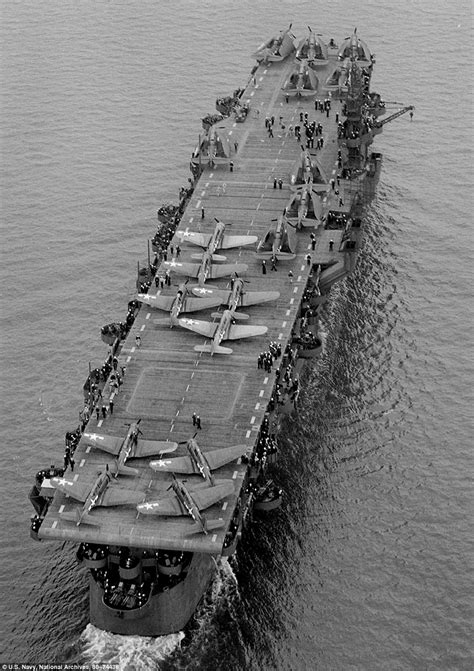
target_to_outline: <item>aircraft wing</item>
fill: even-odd
[[[211,266],[209,277],[212,279],[214,279],[230,275],[233,273],[240,274],[245,272],[249,269],[247,264],[227,264],[215,265],[215,264]],[[193,265],[191,264],[185,264],[188,265]]]
[[[210,297],[206,298],[198,298],[188,297],[186,298],[183,310],[185,312],[192,312],[219,306],[221,303],[220,297],[211,297],[211,294],[206,294]]]
[[[150,462],[150,466],[154,471],[161,472],[173,472],[183,474],[191,474],[196,472],[192,460],[187,456],[183,457],[176,457],[168,459],[162,459]]]
[[[51,484],[57,489],[69,496],[81,502],[85,502],[91,490],[91,483],[85,483],[83,484],[76,481],[69,481],[63,478],[53,477],[51,480]]]
[[[188,242],[195,245],[207,248],[212,236],[209,234],[203,234],[196,232],[183,231],[177,234],[181,242]]]
[[[205,454],[206,459],[212,471],[217,469],[237,459],[244,454],[245,454],[248,449],[248,445],[237,445],[229,447],[217,449],[212,451],[206,451]]]
[[[167,311],[170,311],[175,297],[173,296],[149,295],[150,294],[138,294],[137,299],[141,302],[147,304],[151,307]]]
[[[238,325],[231,324],[227,338],[227,339],[232,340],[255,336],[262,335],[268,332],[268,327],[264,326]]]
[[[227,249],[249,245],[257,243],[258,239],[258,236],[236,235],[224,235],[222,241],[221,245],[218,247],[221,249]]]
[[[211,289],[207,287],[202,287],[194,286],[192,289],[193,294],[197,296],[210,297],[217,299],[218,298],[221,304],[228,304],[229,301],[232,295],[232,291],[224,289]]]
[[[211,338],[213,337],[219,324],[206,321],[183,318],[178,320],[179,325],[206,337]]]
[[[196,264],[183,262],[178,262],[174,260],[170,262],[164,262],[163,265],[179,274],[188,276],[193,277],[197,277],[200,269],[200,264]]]
[[[186,514],[183,510],[176,495],[172,494],[171,495],[157,499],[157,500],[139,504],[137,507],[138,512],[147,515],[172,516],[182,516]]]
[[[178,443],[169,441],[145,440],[139,438],[136,449],[135,450],[133,456],[138,458],[142,457],[155,456],[159,454],[163,454],[173,452],[177,449]]]
[[[276,300],[280,297],[280,293],[276,291],[263,291],[261,292],[245,292],[242,294],[241,301],[242,306],[248,306],[265,302]]]
[[[200,510],[203,510],[218,502],[234,492],[234,483],[231,479],[221,484],[203,489],[192,491],[191,494],[194,501]]]
[[[83,436],[87,443],[116,456],[119,452],[121,446],[123,442],[124,438],[117,437],[93,433],[89,433],[85,432]]]
[[[134,490],[126,489],[118,487],[112,484],[107,488],[102,497],[100,505],[109,507],[123,505],[136,505],[144,501],[144,493]]]

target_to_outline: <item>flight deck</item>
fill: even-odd
[[[342,245],[344,229],[327,230],[316,222],[314,227],[296,231],[295,259],[277,259],[275,270],[267,259],[265,273],[254,245],[219,251],[229,263],[246,263],[249,269],[240,275],[247,291],[279,291],[279,299],[236,310],[247,313],[250,319],[236,323],[269,328],[266,334],[222,343],[233,350],[232,354],[196,352],[194,346],[209,343],[207,338],[180,327],[154,323],[168,315],[144,304],[119,352],[119,366],[126,369],[121,387],[114,397],[113,413],[98,420],[92,415],[86,432],[125,437],[127,425],[141,418],[140,429],[144,440],[176,441],[179,448],[166,458],[187,454],[185,442],[195,435],[203,453],[234,445],[241,445],[243,457],[214,471],[215,481],[232,480],[235,492],[203,512],[207,520],[223,519],[223,526],[208,533],[197,533],[189,516],[171,518],[140,514],[134,505],[95,508],[90,512],[100,525],[76,524],[61,518],[61,513],[81,505],[58,491],[40,528],[39,538],[154,549],[186,550],[219,555],[248,469],[247,457],[251,456],[275,386],[275,372],[283,358],[277,360],[271,374],[257,367],[259,353],[268,349],[270,341],[280,342],[283,352],[295,334],[295,325],[308,279],[314,268],[338,263],[342,274],[350,270],[352,259]],[[294,131],[302,113],[323,126],[324,147],[307,149],[318,163],[323,177],[321,202],[324,212],[349,212],[355,191],[348,180],[341,180],[336,189],[329,181],[336,178],[338,130],[336,114],[342,115],[342,102],[333,95],[329,114],[315,109],[315,101],[331,97],[326,89],[309,98],[288,96],[281,89],[295,63],[292,56],[281,62],[261,63],[255,70],[239,99],[249,109],[242,122],[233,115],[219,123],[219,133],[228,135],[230,150],[229,160],[212,165],[202,156],[200,175],[171,245],[182,248],[176,263],[195,262],[190,259],[200,249],[177,236],[187,230],[213,234],[217,219],[225,224],[225,234],[263,237],[276,220],[283,215],[293,194],[289,176],[302,157],[304,140],[298,140]],[[129,459],[126,464],[138,469],[139,476],[120,475],[108,487],[137,491],[146,503],[169,493],[172,475],[153,471],[149,465],[150,458]],[[75,468],[64,476],[80,482],[93,482],[98,472],[113,464],[114,457],[90,445],[82,438],[75,452]],[[176,295],[177,286],[187,280],[170,265],[171,287],[149,289],[150,294]],[[224,306],[179,316],[218,323]],[[177,476],[192,491],[210,486],[200,475]],[[230,276],[204,284],[230,290]],[[338,53],[334,50],[321,74],[335,68]],[[199,415],[202,429],[193,426],[192,413]],[[274,118],[270,133],[264,121]],[[197,286],[197,279],[190,278],[188,284]],[[315,234],[314,250],[309,234]]]

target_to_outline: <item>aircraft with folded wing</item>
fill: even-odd
[[[231,290],[221,289],[213,289],[205,287],[197,287],[193,288],[193,294],[211,298],[218,297],[223,305],[227,305],[232,312],[235,319],[248,319],[249,315],[236,312],[238,307],[244,307],[279,299],[280,295],[279,291],[261,291],[257,292],[251,291],[246,291],[243,280],[240,277],[234,280],[233,288]]]
[[[190,492],[185,486],[183,482],[178,480],[173,473],[173,480],[170,487],[174,492],[153,501],[137,504],[137,511],[146,515],[173,516],[182,516],[189,515],[195,522],[190,533],[201,532],[207,534],[210,530],[221,528],[225,523],[223,519],[207,520],[200,512],[220,501],[234,492],[234,484],[232,480],[224,481],[217,485]]]
[[[311,67],[322,66],[327,65],[328,61],[328,49],[326,44],[320,39],[320,35],[313,32],[310,26],[308,26],[309,31],[309,35],[301,40],[297,48],[295,56],[296,60],[306,60]]]
[[[193,296],[184,283],[180,285],[175,296],[170,296],[143,294],[138,294],[138,300],[149,305],[151,307],[170,312],[170,318],[169,322],[171,328],[178,323],[178,318],[181,313],[193,312],[219,306],[220,302],[217,297],[197,298]],[[164,320],[154,320],[154,323],[161,324],[164,322],[168,323],[168,319]]]
[[[92,508],[101,506],[108,507],[127,505],[136,505],[144,501],[144,494],[135,490],[123,488],[117,485],[107,465],[104,471],[99,472],[96,480],[91,483],[67,480],[63,477],[53,477],[50,481],[53,486],[67,495],[84,504],[81,509],[77,509],[73,512],[59,512],[61,519],[74,522],[78,526],[82,523],[99,526],[101,522],[89,514]]]
[[[139,458],[153,456],[170,453],[176,450],[178,445],[176,442],[151,440],[144,440],[138,436],[143,434],[139,427],[141,419],[129,425],[128,432],[124,438],[101,434],[84,432],[83,438],[87,443],[116,456],[117,474],[128,475],[139,475],[139,470],[124,465],[126,461],[131,458]]]
[[[296,238],[294,226],[287,221],[281,214],[277,220],[273,220],[271,227],[260,241],[257,247],[256,253],[258,258],[267,259],[274,258],[283,260],[288,259],[294,259],[296,255]]]
[[[215,217],[216,225],[213,234],[204,234],[187,230],[176,233],[181,242],[187,242],[205,248],[213,254],[220,249],[227,249],[254,244],[258,241],[257,236],[243,235],[224,235],[225,224]],[[225,257],[220,257],[217,259],[213,256],[213,260],[225,260]]]
[[[201,163],[206,163],[212,167],[216,165],[228,163],[230,159],[231,151],[228,133],[223,126],[210,125],[204,137],[200,141],[198,145],[192,154],[191,160],[192,164],[197,165]]]
[[[316,94],[319,82],[314,70],[307,66],[305,61],[301,61],[299,65],[298,69],[292,72],[283,84],[282,89],[287,96],[294,95],[297,97],[309,97]]]
[[[211,356],[215,353],[227,354],[231,354],[233,350],[220,344],[224,340],[232,340],[261,335],[267,333],[269,327],[263,326],[235,325],[233,322],[235,314],[232,310],[224,310],[221,316],[218,312],[215,316],[220,316],[220,322],[211,322],[184,318],[179,320],[179,325],[206,337],[212,339],[212,344],[196,345],[193,350],[200,352],[210,352]]]
[[[169,472],[187,474],[199,474],[212,485],[216,485],[211,472],[237,459],[244,454],[248,448],[246,445],[237,445],[219,449],[203,452],[194,437],[185,441],[189,456],[175,457],[150,462],[150,467],[157,472]]]
[[[278,37],[273,37],[260,45],[252,55],[255,57],[258,62],[268,63],[274,61],[281,61],[295,49],[294,42],[293,43],[294,36],[291,32],[292,23],[287,30],[281,32]]]
[[[199,286],[203,286],[207,279],[215,279],[231,275],[233,273],[239,274],[248,271],[248,265],[239,263],[215,265],[212,264],[212,254],[208,249],[203,253],[201,263],[198,264],[186,262],[181,262],[175,259],[169,262],[164,262],[164,266],[174,271],[179,274],[197,278]]]
[[[323,219],[323,204],[321,199],[324,195],[326,191],[326,184],[322,187],[316,188],[311,176],[306,183],[297,187],[292,195],[286,208],[288,221],[296,221],[297,228],[306,227],[315,225]]]

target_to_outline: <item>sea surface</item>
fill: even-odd
[[[470,1],[413,0],[352,2],[188,0],[2,0],[0,9],[1,135],[1,386],[0,663],[115,663],[122,670],[180,669],[274,671],[468,670],[473,668],[473,327],[472,8]],[[366,211],[366,236],[355,274],[334,289],[324,317],[325,353],[311,371],[303,393],[300,421],[284,427],[279,439],[282,457],[275,477],[286,492],[283,508],[268,522],[256,521],[234,560],[220,562],[218,575],[188,630],[158,639],[117,637],[100,631],[88,624],[87,572],[77,569],[71,544],[33,542],[28,535],[32,509],[27,498],[36,470],[62,461],[64,434],[77,426],[84,380],[89,368],[106,357],[99,327],[122,318],[132,297],[137,260],[146,259],[146,240],[155,234],[157,209],[163,201],[177,201],[179,187],[187,182],[189,158],[198,138],[201,117],[214,111],[214,100],[247,82],[256,46],[291,23],[298,38],[310,27],[327,38],[344,39],[355,27],[377,56],[372,85],[388,101],[417,106],[412,122],[407,114],[387,125],[374,146],[385,156],[377,195]]]

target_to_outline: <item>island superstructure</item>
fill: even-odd
[[[74,470],[68,457],[63,470],[39,472],[32,500],[38,513],[33,524],[38,538],[79,543],[78,557],[90,571],[90,619],[99,628],[121,634],[162,635],[184,628],[214,575],[216,557],[233,554],[252,506],[269,510],[281,494],[269,485],[268,474],[275,457],[278,421],[282,413],[297,410],[302,362],[319,355],[318,316],[332,285],[352,271],[360,243],[364,204],[373,192],[382,157],[370,149],[374,136],[382,129],[385,106],[379,95],[369,91],[374,58],[359,36],[325,42],[312,31],[297,44],[290,28],[257,49],[256,62],[246,86],[218,102],[219,124],[209,124],[191,159],[192,176],[178,209],[163,208],[173,216],[172,236],[166,246],[155,241],[156,258],[148,266],[136,301],[129,312],[126,328],[118,330],[105,366],[90,373],[86,386],[87,412],[73,442]]]

